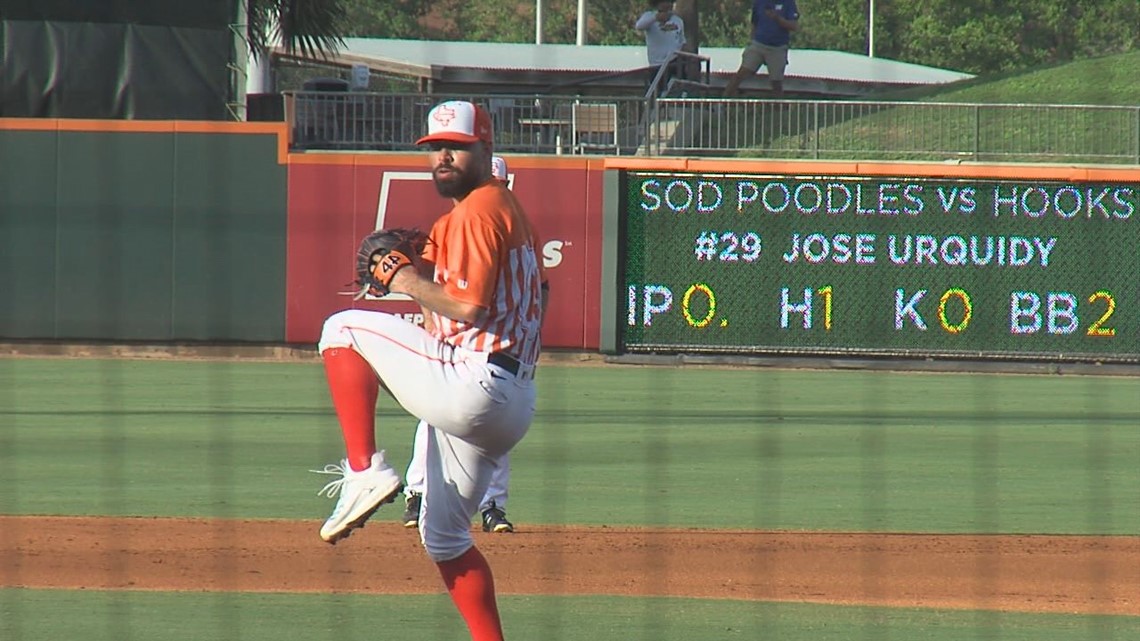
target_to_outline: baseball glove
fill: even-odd
[[[379,297],[388,294],[390,281],[400,269],[412,265],[414,260],[422,253],[429,237],[420,230],[405,228],[374,231],[362,239],[357,253],[356,266],[357,279],[355,284],[360,288],[354,298],[358,300],[368,295]]]

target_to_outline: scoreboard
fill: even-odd
[[[625,352],[860,354],[1140,362],[1140,182],[1075,182],[883,176],[764,175],[667,171],[621,171],[618,178],[616,345]]]

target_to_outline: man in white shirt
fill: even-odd
[[[650,83],[673,53],[680,50],[685,43],[684,24],[682,20],[673,10],[674,2],[670,0],[662,0],[649,4],[654,8],[642,14],[635,23],[634,28],[645,33],[648,63],[650,67]],[[684,64],[676,59],[666,69],[657,87],[657,95],[663,94],[667,88],[669,80],[674,77],[684,78]]]

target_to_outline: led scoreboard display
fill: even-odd
[[[983,357],[1140,362],[1140,183],[1094,183],[950,178],[793,176],[624,171],[619,180],[618,341],[626,352],[797,353]]]

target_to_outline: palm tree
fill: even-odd
[[[291,54],[299,51],[304,57],[322,57],[337,50],[343,43],[341,29],[346,11],[344,0],[246,0],[247,36],[251,52],[255,57],[264,55],[273,43],[279,42],[286,52]]]
[[[250,52],[249,75],[247,89],[250,93],[262,93],[269,89],[270,50],[279,44],[287,54],[299,53],[306,58],[326,57],[335,52],[343,45],[342,28],[346,11],[345,0],[243,0],[246,19],[246,40]]]

